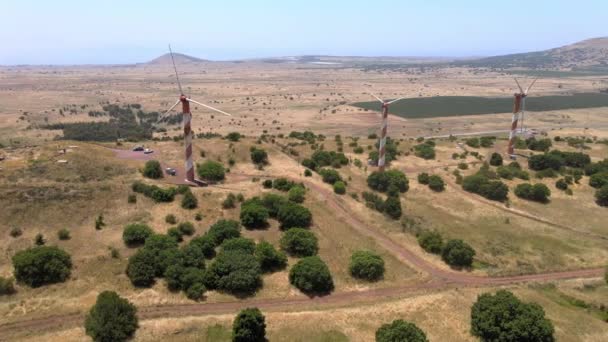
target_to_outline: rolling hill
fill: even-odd
[[[591,71],[599,69],[608,70],[608,37],[601,37],[599,38],[589,39],[565,46],[542,51],[495,56],[472,60],[456,62],[453,64],[475,67],[504,68],[519,68],[563,70],[587,70]]]
[[[179,53],[173,53],[174,59],[177,64],[192,64],[199,63],[208,62],[208,60],[202,59],[195,57]],[[166,53],[144,64],[153,65],[160,65],[171,64],[171,55],[168,53]]]

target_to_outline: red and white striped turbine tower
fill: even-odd
[[[406,97],[403,97],[389,101],[382,100],[382,99],[372,93],[369,94],[375,97],[382,105],[382,114],[381,133],[381,137],[379,145],[379,149],[378,162],[379,171],[382,172],[385,170],[385,153],[386,153],[385,149],[387,136],[388,122],[388,117],[389,105],[401,100]]]
[[[201,103],[190,98],[185,95],[182,89],[174,59],[170,45],[169,47],[172,63],[173,65],[180,94],[179,98],[176,103],[167,110],[164,115],[165,115],[176,107],[180,102],[182,105],[182,115],[183,129],[185,153],[185,173],[187,182],[193,185],[201,184],[201,181],[195,179],[194,164],[192,154],[193,149],[192,146],[193,135],[191,127],[192,118],[192,114],[190,110],[190,102],[197,104],[204,107],[228,116],[232,115],[225,112],[205,104]]]
[[[514,94],[514,100],[513,113],[510,132],[509,136],[508,151],[507,151],[510,158],[515,159],[514,149],[515,139],[517,132],[517,128],[520,115],[522,119],[522,128],[520,129],[520,133],[524,133],[523,122],[524,124],[525,106],[525,99],[529,91],[536,81],[538,79],[534,79],[528,87],[524,91],[516,78],[514,78],[520,92]]]

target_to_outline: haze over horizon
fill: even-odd
[[[106,1],[102,3],[84,3],[71,0],[58,0],[51,3],[26,0],[3,4],[0,14],[0,65],[31,64],[121,64],[146,62],[167,52],[167,43],[171,43],[175,51],[204,59],[225,60],[296,55],[401,56],[449,57],[485,56],[542,50],[566,45],[582,40],[608,35],[605,24],[608,2],[598,0],[579,1],[577,7],[568,1],[539,1],[531,3],[519,0],[500,3],[483,2],[478,0],[448,1],[415,1],[407,3],[389,0],[381,0],[374,3],[337,1],[331,3],[315,0],[303,4],[264,0],[253,3],[237,0],[206,4],[187,0],[178,5],[154,1]],[[27,13],[27,22],[22,21],[23,13]]]

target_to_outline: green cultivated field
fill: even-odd
[[[416,98],[405,99],[390,106],[390,113],[406,118],[423,118],[455,116],[506,113],[511,112],[513,104],[513,97],[497,98],[466,96],[437,96],[439,97]],[[608,94],[600,93],[579,93],[574,95],[562,96],[531,96],[526,99],[526,111],[547,111],[567,109],[595,108],[608,106]],[[376,101],[353,103],[354,106],[366,109],[380,111],[381,105]]]

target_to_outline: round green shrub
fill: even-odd
[[[385,265],[383,259],[377,254],[370,251],[357,251],[352,254],[349,267],[349,272],[353,277],[370,281],[375,281],[380,279],[383,277],[385,270]]]
[[[314,233],[306,229],[300,228],[290,228],[285,232],[280,240],[280,247],[292,256],[301,257],[311,256],[317,254],[318,250],[318,241]]]

